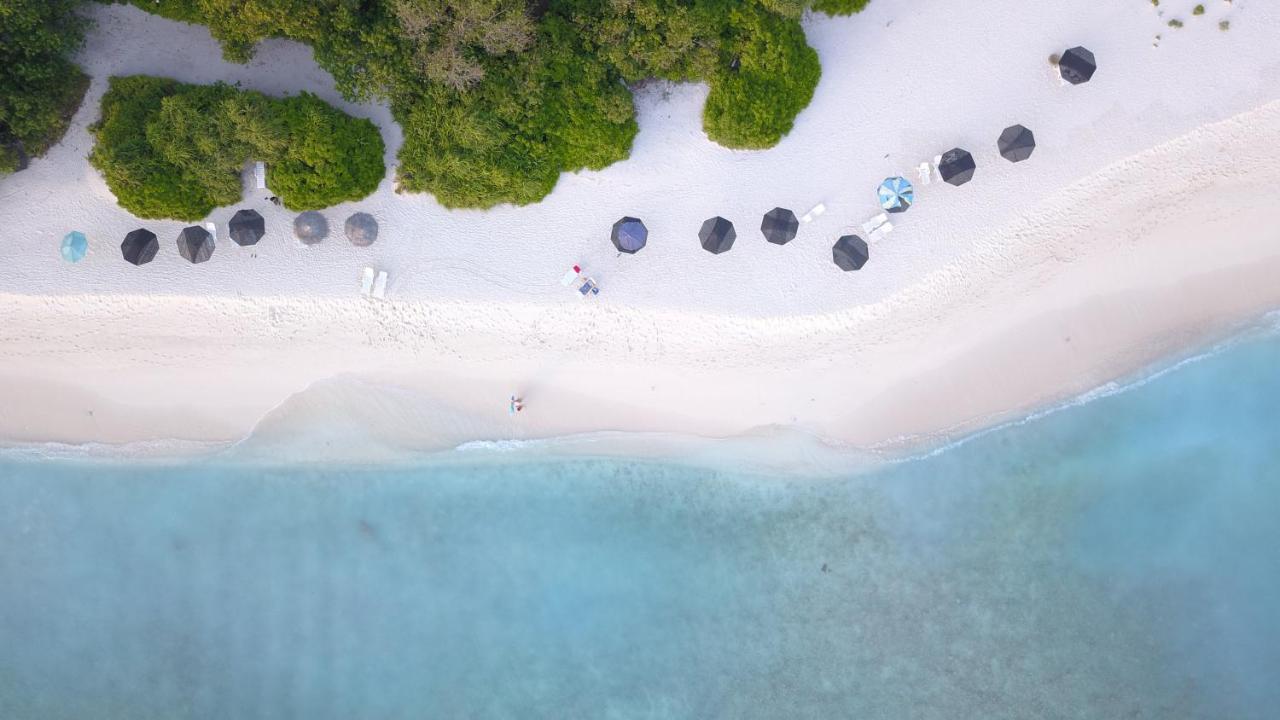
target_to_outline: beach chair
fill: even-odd
[[[254,171],[255,185],[256,189],[266,189],[265,163],[262,161],[256,161],[254,167]]]
[[[881,226],[888,223],[888,217],[886,213],[881,213],[864,222],[861,226],[864,234],[872,234]]]
[[[567,287],[571,287],[580,276],[580,271],[579,267],[575,265],[567,271],[561,279],[562,286]]]
[[[801,218],[802,222],[807,224],[825,212],[825,203],[820,203],[815,206]]]
[[[211,222],[207,222],[204,226],[214,241],[216,246],[217,240],[217,227],[215,223]]]
[[[376,299],[385,299],[386,287],[388,279],[388,275],[386,271],[379,271],[373,284],[372,297]]]
[[[585,298],[599,294],[599,290],[598,286],[594,280],[590,278],[585,278],[578,289],[581,297]]]
[[[920,185],[928,185],[931,183],[933,174],[931,164],[927,161],[920,163],[917,169]]]
[[[877,240],[881,240],[893,231],[894,227],[892,223],[886,220],[875,229],[869,233],[870,239]]]
[[[375,280],[375,270],[371,267],[365,267],[362,272],[361,277],[360,294],[364,297],[370,297],[373,291]]]

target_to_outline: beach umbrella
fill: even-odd
[[[706,220],[700,230],[699,235],[703,249],[714,254],[721,254],[731,249],[736,238],[736,232],[732,223],[725,218],[717,216]]]
[[[87,252],[87,239],[84,234],[78,231],[73,231],[65,235],[61,242],[60,251],[62,258],[66,261],[72,263],[76,263],[83,259]]]
[[[178,234],[178,252],[193,265],[200,264],[214,256],[214,236],[199,225],[189,225]]]
[[[1093,76],[1097,68],[1096,59],[1092,52],[1085,48],[1077,46],[1066,51],[1059,61],[1059,71],[1062,78],[1073,85],[1078,85],[1088,82]]]
[[[376,241],[378,234],[378,224],[374,217],[368,213],[358,212],[348,217],[344,226],[345,233],[350,242],[357,247],[368,247]]]
[[[781,207],[777,207],[764,215],[761,227],[761,231],[769,243],[783,245],[794,239],[798,232],[799,222],[793,211]]]
[[[237,211],[228,224],[230,237],[238,246],[249,246],[256,245],[265,234],[265,222],[263,217],[256,211],[249,209],[242,209]]]
[[[156,256],[159,250],[157,235],[145,229],[137,229],[128,233],[121,245],[122,254],[125,260],[136,266],[140,266],[149,262]]]
[[[623,253],[634,254],[647,245],[647,229],[641,220],[633,217],[623,217],[612,225],[611,240],[616,249]]]
[[[297,238],[305,245],[311,245],[318,244],[326,238],[329,232],[328,222],[320,212],[308,211],[300,214],[294,221],[294,231]]]
[[[957,186],[963,185],[972,179],[976,168],[976,164],[971,154],[967,151],[959,148],[955,148],[943,154],[941,161],[938,166],[938,170],[942,177],[947,183]]]
[[[914,200],[914,190],[912,184],[903,177],[889,177],[878,188],[878,197],[882,208],[890,213],[901,213],[909,209]]]
[[[838,239],[833,248],[833,259],[836,265],[845,271],[860,270],[869,259],[869,251],[866,241],[855,235],[847,235]]]
[[[1036,148],[1034,133],[1022,125],[1014,125],[1005,129],[998,140],[999,153],[1010,162],[1020,162],[1028,159]]]
[[[212,236],[205,228],[198,226],[188,226],[180,232],[177,242],[179,251],[183,258],[194,264],[202,263],[210,259],[214,249],[214,240]]]

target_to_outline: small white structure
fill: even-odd
[[[386,271],[379,271],[373,284],[372,297],[376,299],[385,299],[386,287],[388,279],[388,275]]]
[[[871,240],[882,240],[886,236],[893,231],[894,227],[891,222],[885,221],[869,233]]]
[[[205,227],[213,239],[216,246],[217,240],[217,227],[215,223],[211,222],[205,223]]]
[[[920,185],[928,185],[932,182],[933,166],[927,161],[920,163],[917,169]]]
[[[365,297],[369,297],[372,295],[375,279],[375,270],[371,267],[365,267],[362,272],[360,290],[360,294]]]
[[[864,222],[861,226],[864,234],[872,235],[881,227],[889,222],[887,214],[881,213]]]
[[[819,203],[801,218],[801,221],[806,224],[812,221],[817,217],[822,215],[825,211],[825,204]]]
[[[254,167],[254,171],[255,185],[256,189],[266,189],[266,182],[265,163],[262,161],[256,161]]]
[[[580,267],[576,265],[567,270],[560,280],[562,286],[567,287],[572,286],[581,274]]]

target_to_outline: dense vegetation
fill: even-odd
[[[552,190],[561,172],[601,168],[626,157],[637,129],[629,85],[651,78],[707,81],[712,89],[704,113],[704,129],[713,140],[733,148],[765,148],[777,143],[810,100],[821,73],[817,56],[807,45],[798,20],[805,8],[838,15],[861,10],[866,0],[256,0],[121,0],[172,18],[209,25],[230,60],[246,61],[258,40],[279,35],[311,44],[321,65],[334,75],[340,89],[351,99],[387,98],[405,134],[398,181],[404,190],[432,192],[446,206],[486,207],[503,202],[522,204],[538,201]]]
[[[62,137],[88,86],[88,77],[68,59],[83,40],[84,20],[74,12],[80,4],[80,0],[0,0],[0,175],[19,169],[24,156],[39,156]]]
[[[383,161],[384,146],[376,127],[367,120],[351,118],[310,94],[280,99],[222,84],[203,86],[146,76],[113,77],[102,102],[102,119],[91,129],[97,139],[90,161],[101,171],[121,205],[139,217],[195,220],[205,216],[216,207],[236,203],[242,196],[241,174],[248,159],[265,160],[268,168],[268,185],[287,207],[298,210],[320,209],[340,202],[362,198],[375,190],[385,172]]]

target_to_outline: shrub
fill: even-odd
[[[351,118],[309,94],[277,100],[256,92],[237,90],[224,84],[198,86],[150,76],[113,77],[102,103],[102,119],[91,129],[97,140],[89,160],[101,171],[121,205],[139,217],[195,220],[206,216],[216,207],[235,203],[242,195],[241,172],[248,159],[268,162],[268,184],[288,208],[299,210],[319,209],[343,201],[362,198],[374,190],[384,173],[382,139],[370,121]]]
[[[82,41],[85,22],[74,12],[80,0],[3,0],[0,4],[0,98],[0,172],[10,172],[19,168],[23,155],[39,156],[61,139],[88,86],[89,78],[68,59]]]
[[[811,100],[821,72],[816,52],[805,43],[803,33],[798,24],[761,10],[743,9],[731,12],[734,38],[726,47],[737,59],[736,66],[723,68],[712,80],[710,93],[704,109],[704,126],[710,139],[728,147],[751,149],[766,148],[775,145],[792,127],[795,117]]]
[[[704,113],[704,130],[716,141],[735,148],[764,148],[777,144],[812,97],[821,72],[817,56],[807,44],[799,20],[805,8],[836,15],[862,10],[868,0],[245,0],[127,0],[145,10],[181,20],[208,23],[230,59],[245,60],[257,40],[277,35],[312,44],[318,62],[333,75],[338,88],[350,99],[386,98],[404,133],[398,180],[402,190],[431,192],[448,207],[487,207],[500,203],[532,204],[551,192],[561,172],[603,167],[628,156],[637,128],[628,84],[651,78],[708,82],[712,89]]]

